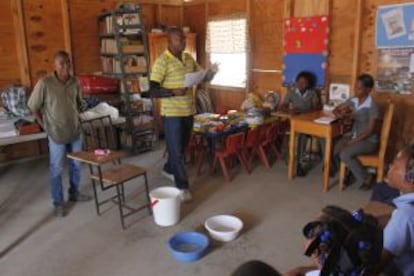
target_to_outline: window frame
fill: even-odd
[[[208,84],[209,88],[216,90],[229,91],[238,92],[242,92],[246,93],[248,91],[250,82],[250,76],[249,72],[250,68],[250,50],[248,46],[245,53],[246,57],[246,79],[245,84],[243,87],[227,85],[211,84],[211,82]],[[206,26],[206,30],[208,27],[209,21],[222,21],[229,20],[229,17],[234,16],[238,16],[243,17],[246,21],[247,44],[250,45],[250,38],[249,19],[247,14],[234,14],[229,16],[225,16],[209,17],[206,22]],[[206,63],[209,67],[212,65],[211,60],[211,53],[206,51],[205,60],[206,58]],[[207,34],[208,34],[207,30],[206,31],[206,35],[205,42],[206,44],[208,39]]]

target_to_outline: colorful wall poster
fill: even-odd
[[[284,46],[285,52],[290,54],[295,53],[323,53],[328,51],[329,20],[327,16],[314,16],[316,17],[296,18],[289,18],[284,21]]]
[[[414,47],[414,3],[410,3],[408,4],[398,4],[394,5],[380,6],[377,11],[376,24],[376,42],[377,48],[395,48]]]
[[[295,83],[296,77],[301,71],[308,71],[313,73],[316,77],[318,87],[323,87],[325,84],[325,79],[326,63],[327,57],[323,54],[286,54],[283,58],[283,85],[289,86]]]
[[[329,17],[324,15],[320,16],[284,19],[284,34],[283,38],[284,48],[283,85],[288,86],[294,84],[297,74],[303,71],[308,71],[314,74],[317,79],[317,86],[322,87],[325,85],[325,73],[327,64],[329,29]]]
[[[378,56],[377,74],[376,85],[376,91],[381,92],[389,92],[405,94],[411,94],[414,87],[414,48],[401,48],[397,49],[380,49]]]

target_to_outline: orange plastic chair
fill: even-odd
[[[216,149],[215,154],[213,166],[213,171],[216,167],[219,161],[226,181],[230,183],[232,179],[229,172],[226,161],[227,158],[237,157],[240,162],[245,170],[250,173],[247,163],[245,159],[244,153],[245,133],[242,132],[230,135],[226,138],[225,147],[224,149]]]

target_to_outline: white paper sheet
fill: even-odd
[[[314,120],[315,123],[328,125],[337,120],[338,119],[334,117],[324,116]]]
[[[200,84],[205,78],[207,72],[203,70],[202,71],[198,71],[193,73],[189,73],[185,75],[185,79],[184,86],[187,87],[192,87],[192,86]]]

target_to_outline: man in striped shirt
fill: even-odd
[[[182,30],[178,28],[170,28],[167,33],[168,35],[168,48],[154,63],[151,74],[151,92],[156,97],[161,97],[161,115],[163,118],[165,136],[168,154],[168,160],[163,169],[163,175],[174,181],[176,185],[182,192],[182,200],[186,202],[192,199],[189,189],[189,183],[184,160],[185,150],[188,144],[193,125],[193,115],[195,110],[193,97],[191,89],[184,88],[185,74],[203,70],[192,57],[192,56],[184,51],[186,47],[186,39]],[[217,70],[216,64],[208,72],[205,80],[210,82]]]

